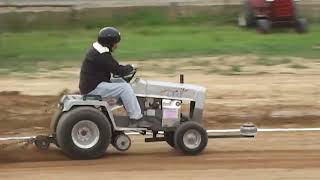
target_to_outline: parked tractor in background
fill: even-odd
[[[270,33],[272,26],[293,26],[298,33],[302,33],[307,32],[308,28],[307,24],[307,20],[301,17],[300,16],[299,11],[297,7],[297,2],[300,0],[243,0],[242,8],[242,12],[240,14],[238,21],[239,25],[245,27],[249,27],[256,26],[258,31],[262,33]]]

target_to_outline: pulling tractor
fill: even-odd
[[[38,136],[33,139],[36,146],[41,149],[47,149],[51,142],[58,147],[68,156],[73,159],[91,159],[98,158],[104,155],[109,145],[113,146],[120,151],[125,151],[130,148],[131,142],[128,132],[133,132],[149,136],[145,138],[145,142],[150,142],[165,141],[172,147],[183,154],[190,155],[195,155],[201,153],[206,147],[210,136],[202,125],[203,113],[206,95],[206,89],[203,87],[184,83],[184,78],[182,74],[180,77],[180,83],[175,83],[145,80],[139,78],[135,78],[136,70],[126,77],[116,77],[122,78],[131,85],[135,93],[144,116],[153,126],[146,128],[129,128],[129,119],[126,115],[114,113],[120,108],[122,108],[122,104],[111,98],[105,98],[95,95],[66,95],[61,98],[58,104],[57,112],[51,122],[51,133],[47,136]],[[258,129],[252,123],[242,126],[239,137],[254,137]]]

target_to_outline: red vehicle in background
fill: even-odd
[[[239,25],[242,26],[248,27],[256,25],[258,31],[263,33],[267,33],[271,31],[272,26],[282,25],[285,26],[293,26],[297,32],[302,33],[307,32],[307,23],[306,19],[300,17],[297,6],[297,0],[243,0],[243,6],[242,11],[239,17]]]

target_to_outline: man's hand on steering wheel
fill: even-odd
[[[127,82],[129,83],[134,77],[137,71],[137,66],[135,65],[131,65],[133,69],[128,75],[123,76],[117,75],[113,75],[113,78],[121,78]]]

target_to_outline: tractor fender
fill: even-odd
[[[58,105],[58,109],[54,115],[51,121],[50,126],[50,133],[55,136],[56,128],[60,119],[63,115],[63,114],[68,112],[75,108],[79,107],[80,106],[89,106],[94,107],[102,111],[106,116],[108,120],[109,120],[113,127],[116,127],[115,120],[114,122],[114,117],[112,113],[111,108],[107,102],[106,101],[90,100],[84,100],[86,101],[79,99],[73,99],[62,102]]]

